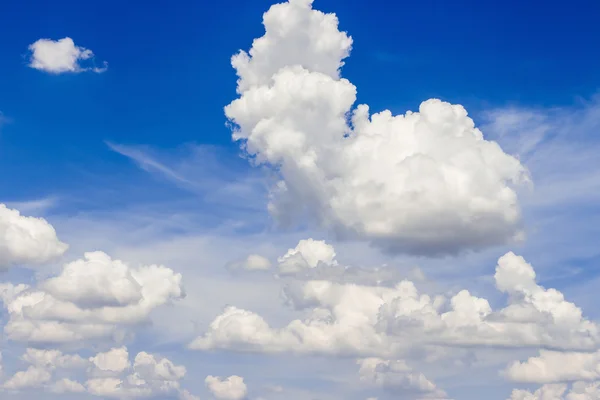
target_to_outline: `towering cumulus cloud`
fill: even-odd
[[[520,235],[520,213],[514,185],[528,180],[526,170],[517,159],[505,153],[495,142],[487,141],[462,106],[431,99],[422,103],[417,111],[395,116],[388,110],[370,115],[368,105],[354,106],[357,91],[355,86],[339,74],[344,60],[350,54],[352,39],[344,32],[339,31],[336,14],[326,14],[312,9],[312,0],[291,0],[274,6],[264,15],[265,36],[255,40],[249,52],[241,51],[231,59],[237,72],[239,97],[225,108],[226,115],[235,127],[233,136],[256,164],[265,164],[277,171],[281,179],[272,189],[269,209],[274,217],[285,224],[304,214],[343,238],[365,239],[382,248],[419,254],[448,254],[506,242]]]

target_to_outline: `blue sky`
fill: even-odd
[[[461,113],[445,105],[429,110],[433,127],[411,130],[368,122],[371,128],[347,125],[356,137],[390,131],[389,142],[379,147],[350,147],[326,138],[334,117],[318,114],[348,100],[349,93],[332,100],[328,94],[347,89],[336,74],[320,79],[332,89],[318,97],[307,84],[290,106],[271,81],[261,83],[278,102],[252,96],[251,107],[228,108],[229,124],[223,107],[253,95],[241,86],[236,93],[236,73],[230,57],[266,33],[260,19],[274,1],[226,0],[212,4],[198,1],[126,3],[110,0],[103,2],[10,2],[0,14],[0,157],[0,202],[26,216],[44,217],[70,249],[34,256],[45,244],[21,254],[0,242],[0,266],[5,284],[25,283],[44,290],[47,277],[64,275],[63,265],[83,258],[83,252],[102,251],[129,264],[132,271],[142,265],[161,264],[180,274],[186,294],[144,314],[138,324],[112,326],[115,336],[55,343],[25,339],[11,331],[10,296],[4,286],[3,390],[10,399],[32,399],[56,389],[50,384],[67,373],[53,366],[51,379],[16,388],[6,384],[8,378],[29,365],[19,356],[27,347],[90,355],[125,345],[132,359],[140,351],[161,355],[188,370],[180,386],[201,399],[356,399],[379,398],[525,399],[510,392],[517,387],[533,393],[548,384],[567,385],[559,400],[586,384],[597,389],[582,400],[598,399],[600,379],[557,376],[555,380],[507,373],[510,364],[543,355],[544,348],[558,351],[563,365],[582,353],[597,354],[600,342],[580,347],[578,336],[557,323],[539,328],[562,339],[549,343],[510,343],[510,352],[496,349],[506,345],[457,342],[445,335],[410,352],[400,347],[390,354],[370,346],[312,348],[306,343],[286,347],[287,325],[295,319],[320,321],[325,308],[339,327],[349,318],[346,300],[296,298],[314,282],[338,282],[342,294],[354,284],[375,292],[409,278],[423,294],[446,296],[448,301],[463,289],[490,302],[494,316],[509,314],[508,305],[530,307],[528,294],[513,288],[504,290],[494,274],[499,257],[512,250],[534,266],[540,286],[556,289],[584,311],[582,326],[600,319],[594,287],[600,282],[598,238],[600,178],[600,110],[599,3],[593,1],[553,2],[410,2],[316,0],[312,8],[337,15],[340,30],[352,36],[351,55],[344,54],[341,76],[357,87],[356,104],[369,104],[371,115],[387,109],[395,115],[418,110],[422,102],[432,98],[463,106],[487,139],[499,142],[500,150],[447,138],[457,129],[472,132],[462,117],[437,124],[435,116]],[[274,48],[252,58],[291,68],[285,48],[296,44],[311,78],[324,71],[312,46],[303,54],[303,40],[324,40],[334,51],[345,51],[343,35],[322,25],[294,25],[293,12],[304,13],[295,8],[274,23],[284,34],[272,29]],[[59,40],[66,37],[95,54],[80,65],[104,70],[55,71],[32,67],[35,54],[29,47],[41,39]],[[253,313],[268,322],[272,341],[257,347],[249,338],[224,340],[228,333],[209,324],[227,313],[226,305]],[[406,182],[394,159],[408,144],[395,146],[394,135],[428,135],[431,129],[439,150],[424,141],[418,151],[445,166],[431,170],[429,164],[412,165]],[[204,380],[208,376],[243,376],[248,389],[228,397]],[[435,187],[437,175],[453,164],[459,177],[477,182],[456,192]],[[95,398],[88,380],[101,375],[91,366],[68,377],[85,385],[84,392],[45,395],[77,399]],[[368,327],[378,339],[384,323],[386,340],[401,337],[391,321]],[[178,390],[167,393],[152,387],[149,397],[191,399]],[[422,373],[437,389],[406,384]],[[12,222],[0,222],[0,240],[9,243]],[[238,125],[249,147],[232,140],[231,124]],[[276,75],[250,64],[251,73],[271,79]],[[376,370],[357,361],[378,356]],[[247,255],[260,256],[269,267],[257,267]],[[276,123],[260,137],[260,120]],[[423,197],[404,197],[412,184]],[[238,69],[241,85],[253,78]],[[319,156],[314,171],[307,166],[315,153]],[[276,191],[277,181],[286,183],[286,194]],[[295,148],[298,131],[307,147]],[[525,268],[525,260],[509,259],[517,268]],[[290,92],[300,76],[287,80]],[[321,244],[300,244],[310,237]],[[85,304],[85,293],[74,296]],[[245,159],[248,154],[264,164]],[[589,363],[600,366],[600,356]]]
[[[37,4],[11,2],[2,13],[2,51],[0,109],[13,122],[3,128],[2,169],[17,168],[26,180],[3,181],[4,196],[19,198],[45,196],[59,188],[71,186],[79,169],[116,172],[127,167],[125,162],[107,152],[104,140],[172,148],[190,142],[231,146],[221,109],[234,97],[235,79],[228,60],[233,53],[250,45],[250,38],[258,37],[262,27],[256,22],[271,3],[263,0],[250,3],[230,0],[213,4],[186,2],[170,5],[150,2],[141,7],[111,1],[94,4],[59,2]],[[437,97],[464,105],[473,113],[485,108],[513,104],[524,106],[572,105],[578,97],[589,98],[600,84],[598,74],[600,61],[594,49],[597,45],[600,29],[593,21],[599,6],[593,1],[581,1],[565,6],[557,2],[534,3],[508,2],[497,8],[471,1],[448,4],[441,2],[396,3],[322,0],[318,8],[338,13],[342,27],[355,37],[353,56],[343,71],[359,88],[359,100],[370,104],[374,110],[389,108],[396,112],[415,108],[424,98]],[[109,61],[111,73],[92,76],[49,76],[25,67],[27,46],[39,38],[60,38],[71,35],[80,44],[93,50],[100,59]]]

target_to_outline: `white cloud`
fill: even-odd
[[[118,260],[111,260],[109,256],[100,252],[87,253],[85,259],[81,259],[65,265],[60,275],[46,280],[40,287],[58,300],[72,302],[92,307],[113,306],[125,306],[137,303],[142,299],[142,288],[140,284],[134,277],[134,273],[128,265]]]
[[[524,362],[515,362],[508,367],[506,371],[507,377],[514,381],[537,383],[541,384],[583,380],[600,380],[600,351],[588,353],[574,352],[559,352],[555,351],[541,350],[539,357],[532,357]]]
[[[214,397],[220,400],[239,400],[244,399],[247,395],[247,387],[242,377],[233,375],[226,378],[223,378],[211,376],[206,376],[205,383],[208,389]]]
[[[182,298],[184,294],[181,285],[181,275],[164,266],[154,265],[132,268],[121,261],[112,259],[103,252],[85,253],[83,259],[66,264],[59,275],[39,283],[38,288],[23,286],[4,285],[0,288],[5,306],[10,318],[4,329],[7,337],[12,340],[33,343],[69,343],[73,345],[89,339],[107,339],[121,341],[128,332],[128,327],[147,321],[151,312],[157,307]]]
[[[127,348],[122,347],[120,348],[114,348],[104,353],[99,353],[89,359],[90,363],[95,367],[89,371],[92,376],[117,376],[130,368],[129,355]]]
[[[318,267],[321,263],[326,266],[333,266],[337,265],[335,258],[336,254],[334,248],[329,244],[324,241],[314,240],[310,238],[305,240],[300,240],[297,246],[293,249],[289,249],[286,254],[278,259],[278,263],[279,273],[284,274],[292,274],[301,272],[308,269],[312,269]]]
[[[448,397],[445,392],[437,388],[435,384],[429,380],[421,373],[416,372],[411,368],[402,360],[384,360],[376,358],[367,358],[359,361],[360,368],[359,372],[361,381],[365,383],[379,387],[408,399],[413,398],[422,400],[429,399],[447,399]]]
[[[92,51],[83,47],[77,46],[71,38],[67,37],[56,41],[49,39],[40,39],[28,46],[31,53],[29,66],[32,68],[54,74],[67,73],[75,73],[89,71],[100,73],[106,71],[108,63],[104,62],[102,67],[91,66],[87,67],[82,66],[80,62],[85,62],[86,64],[93,63],[94,55]]]
[[[57,236],[55,229],[45,219],[23,216],[16,210],[7,208],[4,204],[0,204],[0,269],[5,269],[14,265],[40,265],[51,261],[63,255],[68,248],[68,245],[60,241]]]
[[[465,289],[449,298],[444,295],[431,296],[419,293],[413,281],[404,280],[391,287],[371,286],[316,280],[286,287],[284,292],[288,302],[299,310],[306,310],[308,316],[303,320],[297,319],[280,328],[273,328],[259,315],[250,311],[230,306],[211,323],[206,333],[195,339],[190,345],[191,349],[205,350],[218,348],[270,353],[283,352],[348,355],[364,357],[375,356],[389,358],[422,348],[428,352],[432,346],[461,347],[486,347],[491,346],[508,348],[539,347],[569,350],[595,350],[600,343],[599,325],[583,317],[581,309],[566,300],[559,291],[542,287],[536,283],[533,268],[521,257],[508,253],[498,260],[495,277],[498,289],[509,294],[508,305],[495,311],[486,299],[474,296]]]
[[[341,77],[339,70],[350,51],[352,39],[338,29],[337,16],[313,10],[311,0],[292,0],[272,7],[264,16],[265,35],[255,40],[248,54],[242,51],[231,59],[237,72],[239,98],[225,108],[226,115],[235,125],[234,139],[243,141],[244,148],[256,163],[273,166],[281,176],[281,181],[272,188],[270,210],[282,223],[306,214],[342,238],[362,238],[389,250],[431,255],[457,252],[505,243],[522,237],[518,199],[512,186],[528,180],[526,171],[517,159],[506,154],[495,142],[487,141],[462,106],[449,104],[433,99],[423,102],[418,111],[395,117],[388,111],[370,115],[366,104],[353,108],[356,97],[356,87]],[[351,125],[346,121],[351,113]]]

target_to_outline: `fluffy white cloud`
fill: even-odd
[[[478,298],[463,290],[450,299],[450,310],[440,314],[426,300],[416,304],[414,295],[396,299],[382,308],[380,316],[380,322],[388,332],[401,337],[407,338],[412,334],[424,335],[423,339],[433,338],[440,339],[449,344],[511,347],[528,346],[539,346],[552,348],[590,350],[596,348],[600,342],[600,333],[598,325],[582,316],[582,311],[576,305],[565,300],[563,294],[555,289],[548,289],[536,284],[534,268],[521,257],[509,252],[499,259],[494,278],[498,289],[509,294],[508,306],[494,312],[486,299]]]
[[[24,286],[3,285],[0,289],[4,303],[10,318],[5,327],[5,333],[9,339],[34,343],[67,343],[74,344],[89,339],[104,339],[121,340],[128,331],[127,327],[147,321],[149,315],[154,309],[184,296],[181,284],[181,275],[166,267],[155,265],[133,268],[118,260],[113,260],[103,252],[86,253],[84,258],[65,265],[63,271],[56,277],[40,282],[37,288]]]
[[[211,376],[207,376],[205,380],[206,386],[214,397],[220,400],[239,400],[244,399],[247,395],[247,387],[242,377],[233,375],[226,378],[223,378]]]
[[[597,324],[583,317],[582,311],[555,289],[545,289],[536,283],[533,268],[521,257],[509,252],[498,260],[495,277],[498,289],[509,294],[508,305],[495,311],[486,299],[477,297],[464,290],[449,298],[443,295],[431,296],[419,293],[413,281],[404,280],[391,287],[371,286],[316,280],[286,287],[284,292],[288,302],[299,310],[307,310],[308,314],[305,320],[294,320],[282,328],[273,328],[260,316],[252,312],[231,306],[213,321],[205,334],[195,339],[189,346],[194,349],[204,350],[218,348],[244,351],[340,354],[367,357],[375,356],[387,358],[401,355],[420,347],[442,346],[451,347],[494,347],[517,348],[526,346],[573,350],[594,350],[600,345],[600,334]]]
[[[511,380],[523,382],[542,383],[556,383],[569,381],[588,380],[600,380],[600,351],[588,353],[574,352],[559,352],[555,351],[541,350],[539,357],[532,357],[524,362],[515,362],[507,368],[506,374]]]
[[[65,73],[69,72],[74,73],[86,71],[92,71],[98,73],[106,71],[108,63],[104,62],[102,67],[91,66],[89,67],[83,67],[80,63],[81,61],[88,62],[93,61],[94,55],[92,51],[83,47],[77,46],[71,38],[66,37],[56,41],[49,39],[40,39],[28,46],[31,53],[30,64],[28,65],[32,68],[55,74]]]
[[[230,270],[234,271],[236,270],[259,271],[264,271],[269,270],[272,266],[271,261],[265,257],[260,255],[254,254],[250,254],[243,260],[230,263],[225,266]]]
[[[63,255],[68,248],[68,245],[60,241],[57,236],[55,229],[46,220],[39,218],[22,216],[17,210],[7,208],[4,204],[0,204],[0,269],[5,269],[14,265],[37,265],[46,263]]]
[[[280,274],[294,274],[309,269],[315,268],[321,264],[328,266],[333,266],[337,264],[335,260],[336,253],[333,247],[324,241],[314,240],[310,238],[305,240],[300,240],[297,246],[293,249],[289,249],[286,254],[278,259],[278,266]]]
[[[125,347],[120,348],[114,348],[104,353],[99,353],[89,359],[90,363],[94,366],[90,371],[91,376],[117,376],[130,368],[129,353]]]
[[[137,303],[142,299],[141,286],[128,265],[119,260],[111,260],[109,256],[100,252],[86,253],[85,259],[81,259],[65,265],[60,275],[44,282],[41,288],[58,300],[73,302],[91,307],[98,306],[125,306]]]
[[[367,358],[359,361],[360,368],[359,372],[361,381],[403,396],[403,398],[434,399],[444,399],[448,398],[445,392],[437,388],[435,384],[429,380],[421,373],[416,372],[411,368],[402,360],[384,360],[376,358]]]
[[[368,106],[360,105],[353,109],[357,89],[347,80],[340,77],[340,68],[350,52],[352,40],[346,33],[339,31],[337,16],[312,10],[312,0],[292,0],[273,6],[264,16],[265,35],[255,40],[249,53],[242,51],[232,58],[232,65],[237,70],[239,98],[226,107],[225,113],[235,126],[234,139],[241,140],[246,151],[256,163],[272,166],[281,176],[281,181],[271,189],[270,212],[283,223],[306,214],[342,238],[363,238],[389,250],[431,255],[480,248],[522,238],[517,194],[512,186],[528,179],[524,168],[517,159],[505,153],[497,143],[486,140],[462,106],[450,104],[434,99],[423,102],[418,111],[395,116],[388,110],[370,116]]]

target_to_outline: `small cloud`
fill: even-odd
[[[272,267],[270,260],[260,255],[254,254],[249,254],[244,260],[232,262],[226,265],[226,268],[232,271],[246,270],[247,271],[264,271],[268,270]]]
[[[79,63],[84,60],[86,64],[94,64],[94,53],[89,49],[75,45],[74,41],[68,37],[55,41],[50,39],[40,39],[28,46],[31,53],[29,67],[39,70],[54,74],[69,73],[76,73],[89,71],[97,73],[101,73],[106,71],[108,66],[107,62],[103,62],[101,68],[95,65],[87,66],[83,66]]]

